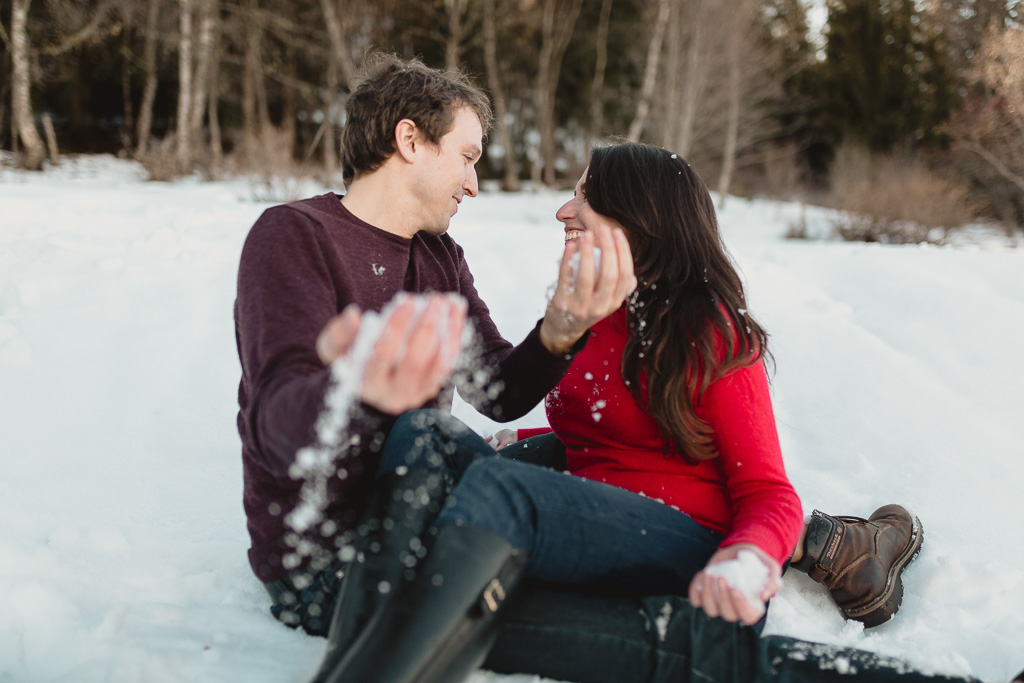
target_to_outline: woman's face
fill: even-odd
[[[622,229],[622,225],[617,221],[594,211],[587,200],[586,195],[585,180],[587,176],[587,169],[583,173],[576,185],[573,198],[564,204],[556,213],[556,218],[564,224],[566,242],[580,237],[584,231],[593,230],[599,225],[603,224],[611,228],[618,228]]]

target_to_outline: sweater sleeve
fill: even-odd
[[[550,433],[553,431],[550,427],[537,427],[535,428],[519,428],[517,431],[517,441],[521,441],[532,437]]]
[[[696,413],[713,427],[733,512],[732,529],[721,546],[747,542],[755,544],[781,563],[789,558],[798,539],[803,520],[801,503],[785,472],[772,409],[766,373],[761,362],[734,371],[713,383],[707,391]]]
[[[303,213],[282,205],[269,210],[255,223],[243,248],[239,270],[236,304],[236,334],[242,370],[240,425],[261,465],[275,478],[285,478],[298,450],[314,442],[314,428],[330,378],[330,372],[320,361],[315,350],[315,340],[326,322],[349,303],[351,293],[331,275],[322,246],[319,225]],[[350,428],[369,438],[384,420],[380,413],[364,410]]]

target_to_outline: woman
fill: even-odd
[[[378,472],[380,497],[352,545],[361,561],[349,563],[331,626],[331,646],[318,681],[399,681],[456,680],[484,657],[498,631],[495,615],[522,578],[601,591],[685,594],[709,616],[752,624],[759,620],[803,529],[801,504],[786,476],[775,430],[763,361],[767,353],[767,334],[747,313],[741,283],[722,245],[709,193],[693,169],[676,155],[654,147],[629,144],[595,150],[573,198],[557,212],[568,241],[559,276],[589,288],[595,282],[594,234],[623,231],[632,250],[638,287],[626,306],[594,327],[567,375],[547,399],[548,417],[557,439],[545,434],[504,448],[500,459],[478,436],[445,414],[417,410],[398,419],[384,447]],[[852,522],[815,513],[805,559],[801,543],[793,562],[821,565],[826,576],[866,550],[877,555],[876,538],[890,538],[888,568],[893,585],[920,545],[919,525],[900,507],[873,521]],[[715,568],[738,557],[747,550],[762,562],[766,578],[752,599],[714,575]],[[894,611],[898,596],[870,595],[871,613]],[[529,462],[548,463],[564,451],[570,476]],[[578,275],[570,262],[579,253]]]
[[[816,511],[811,519],[811,553],[795,540],[802,526],[800,504],[784,472],[763,362],[767,354],[767,333],[747,312],[742,284],[721,241],[712,199],[701,178],[685,160],[666,150],[641,144],[624,144],[595,149],[572,197],[555,215],[564,225],[567,242],[578,240],[604,223],[623,229],[629,241],[639,286],[627,306],[592,328],[591,337],[560,384],[545,400],[549,424],[568,451],[567,470],[579,476],[613,484],[675,506],[704,526],[725,536],[718,550],[705,562],[710,566],[735,559],[742,550],[754,551],[770,571],[761,599],[774,595],[782,564],[789,561],[805,572],[821,562],[822,549],[838,533],[846,534],[846,557],[811,576],[829,586],[845,615],[870,627],[886,622],[898,608],[902,593],[899,575],[920,549],[922,537],[919,521],[900,506],[884,506],[869,521],[830,517]],[[702,570],[689,585],[689,600],[712,616],[754,624],[762,613],[761,604],[752,604]],[[880,525],[885,527],[886,560],[877,574],[888,579],[889,589],[868,585],[848,567],[869,551]],[[496,434],[496,448],[551,430],[526,429]]]

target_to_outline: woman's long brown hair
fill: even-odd
[[[629,339],[623,354],[622,373],[637,403],[651,414],[662,432],[665,453],[677,452],[689,460],[706,460],[717,456],[714,431],[695,411],[710,384],[735,369],[756,363],[767,354],[767,333],[747,312],[742,284],[721,239],[712,198],[700,177],[684,159],[664,149],[636,143],[625,143],[594,149],[582,191],[594,211],[619,221],[625,229],[634,257],[638,288],[628,304]]]

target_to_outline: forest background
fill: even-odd
[[[842,239],[889,242],[942,242],[958,227],[976,221],[996,222],[1010,235],[1024,231],[1024,32],[1020,0],[826,0],[812,4],[806,0],[0,0],[0,151],[0,163],[36,170],[60,163],[61,153],[112,153],[140,160],[153,181],[195,174],[214,179],[241,173],[260,177],[278,194],[288,195],[289,179],[313,176],[328,186],[340,186],[337,147],[346,95],[362,55],[375,48],[468,72],[490,95],[497,117],[478,171],[489,186],[509,190],[573,185],[595,141],[614,136],[667,146],[688,159],[720,194],[798,199],[848,210],[834,227]],[[825,15],[823,26],[809,27],[808,13]],[[805,236],[795,223],[791,237]]]

